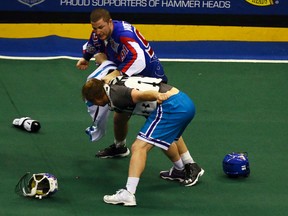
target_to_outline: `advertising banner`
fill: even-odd
[[[245,15],[288,15],[288,0],[2,0],[0,3],[0,11],[22,11],[45,12],[89,12],[97,7],[102,7],[107,9],[112,13],[143,13],[150,14],[148,13],[179,14],[222,14]]]

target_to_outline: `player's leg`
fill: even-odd
[[[170,146],[168,150],[163,150],[164,154],[172,161],[173,165],[171,169],[169,170],[161,171],[160,173],[160,177],[163,179],[165,179],[173,181],[178,181],[183,182],[185,178],[184,167],[184,165],[179,153],[177,146],[175,142],[173,142]],[[176,157],[174,153],[175,152],[177,152],[178,153]]]
[[[184,141],[182,135],[176,142],[177,148],[178,146],[178,151],[181,157],[181,161],[182,160],[185,167],[184,172],[185,170],[185,178],[183,182],[184,185],[187,186],[192,186],[196,184],[200,176],[201,176],[204,174],[204,170],[196,163],[190,154],[190,153]]]
[[[153,145],[149,144],[146,142],[142,140],[136,139],[131,148],[132,153],[129,166],[129,172],[127,181],[125,189],[121,189],[116,192],[115,194],[111,195],[105,195],[103,199],[104,199],[104,202],[111,204],[124,204],[124,206],[135,206],[136,204],[136,200],[135,195],[136,191],[140,178],[140,177],[144,170],[146,165],[147,153],[152,149]]]
[[[173,148],[177,149],[177,150],[179,154],[179,161],[173,161],[173,167],[169,170],[161,171],[159,176],[163,179],[170,180],[174,181],[174,180],[182,182],[186,185],[189,186],[194,185],[198,180],[199,176],[201,176],[204,174],[204,170],[201,168],[199,166],[194,160],[190,154],[190,153],[182,137],[183,136],[181,136],[178,141],[174,142],[167,151],[163,151],[170,159],[169,154],[172,150],[173,152]]]
[[[193,159],[190,154],[186,145],[182,137],[182,134],[193,118],[195,113],[195,107],[192,100],[184,93],[180,92],[173,100],[169,107],[166,107],[167,110],[173,110],[173,114],[168,112],[165,117],[166,117],[167,122],[165,123],[167,127],[165,128],[173,128],[165,132],[171,137],[174,135],[179,155],[180,155],[182,163],[184,164],[185,168],[184,170],[179,169],[174,165],[170,170],[162,171],[160,173],[160,177],[164,179],[173,180],[177,180],[184,183],[185,186],[191,186],[197,183],[199,176],[203,175],[204,172]],[[169,147],[167,154],[171,150]],[[176,105],[173,108],[173,102]]]
[[[124,157],[129,155],[130,153],[129,149],[126,146],[126,138],[128,131],[128,122],[130,118],[131,114],[127,113],[120,113],[114,112],[114,143],[108,147],[104,149],[97,152],[96,155],[98,157],[103,158]]]

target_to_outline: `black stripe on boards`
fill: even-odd
[[[113,13],[112,16],[114,20],[124,20],[133,24],[144,24],[189,25],[200,25],[235,26],[271,27],[288,27],[288,16],[270,15],[245,15],[211,14],[167,14],[129,13]],[[39,12],[1,11],[0,16],[0,23],[89,23],[90,13],[85,12]]]

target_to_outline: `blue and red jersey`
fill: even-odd
[[[124,74],[130,76],[137,75],[160,78],[165,82],[167,82],[167,77],[165,76],[163,67],[160,62],[158,58],[149,44],[146,40],[136,28],[132,25],[124,21],[113,20],[114,29],[111,36],[107,40],[103,41],[97,37],[96,33],[92,32],[90,38],[84,51],[83,57],[87,60],[89,60],[98,52],[104,52],[108,56],[108,60],[113,61],[116,65],[118,70]]]

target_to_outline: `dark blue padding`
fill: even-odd
[[[261,60],[288,60],[288,42],[257,42],[223,41],[196,41],[174,42],[166,41],[168,42],[150,42],[151,45],[159,58],[172,59],[218,59]],[[87,41],[80,39],[72,39],[55,36],[46,36],[48,37],[21,39],[14,39],[0,38],[0,56],[27,57],[55,57],[64,56],[75,57],[77,58],[82,56],[82,45]]]

